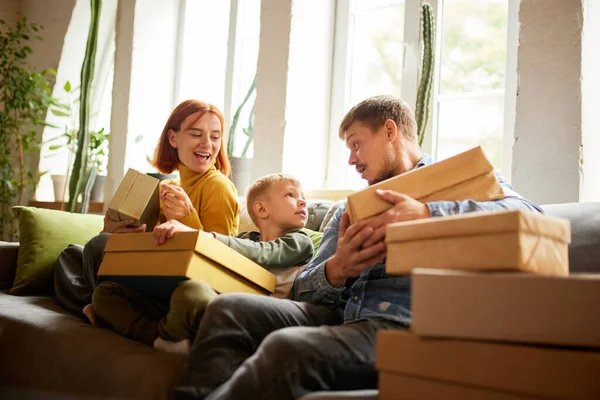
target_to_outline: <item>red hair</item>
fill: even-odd
[[[212,104],[197,100],[186,100],[178,105],[172,112],[168,119],[162,132],[151,164],[159,171],[164,174],[169,174],[178,169],[178,160],[177,150],[170,145],[168,135],[169,130],[179,131],[184,120],[189,116],[196,113],[200,113],[194,123],[208,112],[210,112],[217,116],[221,124],[221,146],[215,161],[215,167],[226,176],[230,177],[231,168],[223,141],[224,135],[224,118],[220,110]]]

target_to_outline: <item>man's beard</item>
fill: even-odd
[[[373,181],[369,183],[369,187],[370,186],[388,179],[400,175],[396,168],[392,160],[388,158],[384,158],[384,164],[383,168]]]

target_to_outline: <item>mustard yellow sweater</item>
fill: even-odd
[[[238,234],[239,215],[241,211],[238,201],[236,188],[230,180],[213,166],[201,175],[193,171],[183,164],[179,162],[180,182],[167,182],[180,185],[188,195],[194,207],[194,212],[179,221],[192,228],[234,236]]]

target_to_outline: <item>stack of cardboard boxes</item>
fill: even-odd
[[[378,333],[376,364],[379,371],[379,399],[600,399],[600,301],[600,278],[593,276],[569,276],[568,247],[570,240],[570,225],[568,221],[525,211],[504,211],[496,213],[479,213],[407,222],[389,225],[386,232],[387,258],[386,270],[388,274],[412,275],[412,325],[410,330],[382,331]],[[490,180],[478,187],[469,183],[484,181],[476,177],[447,185],[447,173],[470,171],[481,176],[485,173],[486,165],[479,150],[469,151],[477,159],[466,164],[464,154],[449,160],[455,163],[454,170],[444,161],[422,168],[436,173],[420,182],[417,170],[379,184],[384,189],[392,189],[406,193],[414,189],[402,185],[417,183],[425,201],[470,199],[489,200],[497,198],[498,182]],[[355,221],[385,210],[389,205],[380,204],[380,209],[354,216]],[[363,209],[355,199],[350,211]],[[410,174],[412,182],[402,179]],[[369,197],[367,190],[360,195]]]

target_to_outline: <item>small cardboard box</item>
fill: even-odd
[[[449,400],[482,399],[489,400],[526,400],[543,399],[540,397],[534,397],[473,387],[426,379],[422,379],[413,377],[386,372],[379,373],[378,390],[378,400],[420,400],[424,399],[433,400],[444,399],[442,400]]]
[[[351,223],[376,215],[390,208],[390,204],[380,199],[375,193],[376,189],[391,190],[401,193],[425,203],[435,201],[460,201],[470,199],[476,201],[486,201],[504,198],[503,191],[493,171],[493,166],[486,157],[480,146],[449,158],[408,172],[373,185],[361,191],[351,194],[348,198],[346,210],[349,214]]]
[[[274,292],[276,276],[217,240],[197,232],[177,232],[162,245],[157,245],[152,242],[152,233],[115,234],[110,236],[105,247],[105,255],[98,274],[100,281],[108,280],[122,284],[134,290],[163,297],[169,297],[180,282],[187,279],[205,280],[217,293],[243,292],[268,295]]]
[[[489,274],[444,270],[415,269],[412,276],[412,309],[413,313],[412,330],[420,336],[427,336],[557,345],[584,346],[600,348],[600,275],[571,275],[567,277],[548,277],[530,274],[508,273],[497,273]]]
[[[108,206],[108,213],[110,218],[114,221],[121,221],[129,219],[135,220],[132,226],[139,226],[146,224],[146,232],[151,232],[155,226],[159,218],[160,209],[159,188],[159,180],[130,168],[127,172],[116,191]]]
[[[420,338],[411,332],[402,330],[386,330],[378,332],[376,348],[376,366],[380,373],[389,373],[416,378],[518,394],[556,399],[600,399],[600,380],[597,375],[600,370],[600,352],[581,350],[569,350],[552,347],[538,347],[463,340]]]
[[[385,271],[391,274],[408,274],[415,268],[424,268],[498,271],[521,271],[547,275],[565,276],[569,273],[568,260],[568,245],[570,241],[570,221],[528,211],[504,211],[492,213],[479,212],[453,216],[434,218],[391,224],[386,229],[387,258]]]

